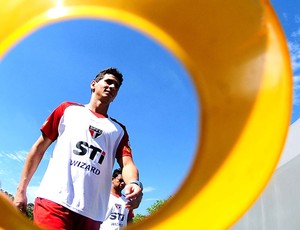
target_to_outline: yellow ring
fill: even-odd
[[[198,93],[202,111],[200,125],[199,147],[192,167],[186,179],[171,201],[157,213],[145,221],[130,228],[139,229],[141,224],[144,229],[184,229],[188,227],[200,229],[224,229],[233,224],[252,204],[266,185],[271,176],[282,151],[290,120],[292,91],[292,74],[287,46],[281,29],[271,6],[265,1],[217,0],[213,1],[149,0],[113,0],[71,0],[65,1],[41,0],[3,0],[0,9],[0,54],[1,58],[22,38],[45,24],[68,18],[90,17],[120,22],[147,34],[165,46],[179,58],[190,73]],[[0,199],[0,228],[17,230],[19,225],[24,229],[35,229],[33,225],[27,221],[4,199]]]

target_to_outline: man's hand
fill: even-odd
[[[142,200],[143,195],[142,190],[138,185],[134,184],[127,184],[125,187],[124,191],[126,196],[126,199],[129,200],[126,205],[126,208],[130,209],[130,210],[138,208]]]
[[[27,199],[26,192],[20,192],[18,190],[16,194],[13,202],[16,207],[23,213],[26,213],[27,209]]]

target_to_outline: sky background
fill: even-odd
[[[295,122],[300,116],[300,1],[286,0],[273,0],[269,2],[271,2],[283,29],[286,37],[290,53],[291,63],[293,70],[294,93],[293,98],[293,109],[292,114],[291,123]]]
[[[1,83],[0,88],[1,113],[0,126],[0,187],[14,195],[16,190],[27,153],[40,134],[39,128],[54,108],[64,101],[70,101],[82,103],[88,103],[90,96],[89,83],[99,71],[110,66],[116,66],[124,75],[124,82],[115,101],[111,104],[109,115],[126,125],[134,155],[134,160],[140,171],[140,179],[144,185],[144,196],[141,205],[134,213],[146,214],[146,209],[157,200],[166,199],[174,193],[184,179],[190,167],[197,145],[199,121],[201,110],[198,105],[198,100],[189,75],[179,61],[163,47],[151,39],[136,31],[123,25],[106,21],[86,19],[75,19],[48,25],[36,31],[16,45],[1,61],[0,66]],[[288,0],[273,0],[272,2],[285,33],[292,60],[294,87],[293,111],[291,123],[300,118],[300,2]],[[46,168],[52,150],[52,146],[46,153],[28,188],[28,194],[29,202],[33,202],[36,191]]]

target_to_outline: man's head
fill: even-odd
[[[121,192],[124,188],[125,187],[125,183],[122,177],[122,170],[120,168],[113,170],[112,179],[112,186],[116,191]]]
[[[120,84],[119,83],[119,88],[122,84],[123,80],[123,76],[121,72],[119,72],[119,70],[115,68],[111,67],[106,69],[105,69],[99,72],[94,79],[97,82],[103,78],[105,74],[110,74],[114,76],[118,80]]]
[[[94,99],[102,101],[104,103],[108,104],[113,101],[116,96],[123,81],[123,75],[115,68],[110,68],[103,70],[97,74],[94,80],[93,79],[90,85],[92,94]]]

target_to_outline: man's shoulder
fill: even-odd
[[[65,101],[61,103],[60,106],[64,107],[73,106],[71,105],[78,106],[83,106],[85,105],[75,102]]]
[[[65,109],[71,106],[77,106],[84,107],[84,105],[79,103],[67,101],[65,101],[61,103],[57,108],[58,108],[64,111]]]
[[[122,123],[120,122],[116,119],[112,117],[110,117],[111,120],[119,125],[125,130],[126,130],[126,126]]]

